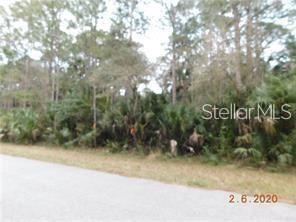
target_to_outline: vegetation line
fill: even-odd
[[[196,157],[186,158],[173,158],[156,153],[146,156],[135,154],[124,154],[126,153],[111,154],[105,149],[82,149],[80,148],[66,149],[59,147],[55,147],[19,145],[0,143],[1,153],[4,154],[18,156],[45,161],[58,163],[114,173],[127,176],[151,179],[163,182],[203,188],[226,190],[241,193],[252,194],[256,193],[261,194],[276,194],[280,197],[280,201],[282,201],[296,204],[296,192],[295,188],[296,182],[296,173],[293,168],[290,172],[280,173],[273,173],[261,170],[250,168],[239,168],[235,165],[224,165],[214,166],[207,163],[202,163],[200,159]]]
[[[278,1],[226,0],[217,1],[199,0],[193,1],[181,0],[170,2],[162,0],[154,1],[122,0],[88,0],[46,1],[18,0],[7,2],[6,7],[0,7],[0,96],[0,140],[6,142],[32,144],[39,142],[65,146],[96,147],[103,146],[114,152],[135,150],[147,154],[156,150],[178,156],[194,153],[219,162],[224,160],[248,162],[259,167],[276,165],[282,168],[296,165],[296,47],[295,28],[292,24],[296,16],[293,1]],[[150,61],[145,52],[149,46],[139,40],[147,38],[146,31],[159,27],[159,19],[163,25],[156,37],[163,35],[167,38],[166,53],[160,52],[156,62]],[[259,105],[265,110],[272,106],[274,115],[254,114],[240,120],[225,118],[225,107],[236,104],[234,112],[237,117],[245,116],[245,109],[253,109]],[[205,119],[201,108],[208,104],[212,107],[219,107],[220,118]],[[159,88],[157,94],[153,90],[153,84]],[[215,112],[214,108],[207,111],[210,116]],[[151,13],[149,8],[161,9]],[[101,24],[109,24],[104,30]],[[276,50],[279,43],[282,50]]]
[[[102,0],[15,0],[4,2],[0,9],[0,141],[15,144],[47,144],[64,148],[55,148],[1,144],[2,153],[73,165],[131,176],[149,178],[165,182],[216,189],[231,190],[243,193],[263,193],[278,194],[282,200],[296,201],[296,50],[295,21],[296,15],[295,0],[180,0],[176,1]],[[153,46],[165,42],[162,51]],[[157,57],[150,59],[149,55],[154,49]],[[239,168],[237,164],[256,168]],[[214,163],[218,168],[201,162]],[[262,112],[250,112],[259,107]],[[278,173],[268,172],[264,169],[272,169]],[[146,43],[151,40],[153,44]]]

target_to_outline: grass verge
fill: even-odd
[[[137,177],[151,179],[167,183],[171,183],[190,186],[231,191],[249,195],[256,194],[277,194],[281,201],[296,204],[296,170],[292,169],[284,173],[277,172],[277,173],[268,172],[262,169],[240,168],[236,165],[222,165],[214,166],[200,162],[197,158],[182,158],[170,159],[158,154],[152,154],[148,156],[141,156],[133,154],[111,154],[103,149],[82,149],[80,148],[66,149],[58,147],[19,145],[0,143],[0,153],[9,155],[18,156],[45,161],[58,163],[114,173],[126,176]]]

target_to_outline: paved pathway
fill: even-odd
[[[1,167],[1,221],[128,221],[229,221],[296,221],[296,206],[282,203],[270,204],[232,204],[228,204],[229,192],[198,189],[175,185],[170,185],[143,179],[131,178],[90,170],[22,158],[0,155]]]

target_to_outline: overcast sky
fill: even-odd
[[[161,56],[164,54],[166,46],[168,42],[169,32],[170,34],[170,29],[164,26],[160,21],[165,13],[158,3],[153,2],[155,1],[148,0],[146,5],[141,4],[141,8],[145,13],[145,14],[149,19],[149,23],[148,29],[144,35],[139,35],[135,34],[134,37],[135,41],[139,42],[143,45],[141,49],[146,55],[151,62],[155,62],[157,57]],[[108,31],[110,26],[110,18],[115,8],[114,4],[114,0],[107,0],[107,11],[104,17],[101,21],[99,28]],[[16,0],[0,0],[1,5],[6,7],[12,3]],[[32,55],[36,60],[39,56],[34,53]],[[166,2],[176,2],[176,0],[169,0]]]
[[[149,19],[149,23],[148,29],[145,34],[139,35],[134,34],[134,39],[142,44],[142,48],[141,49],[146,55],[151,62],[155,62],[158,57],[164,55],[167,46],[170,33],[170,28],[162,23],[163,19],[163,16],[165,13],[163,8],[153,0],[146,0],[146,5],[140,4],[145,14]],[[107,11],[105,15],[100,24],[100,28],[104,30],[108,31],[110,26],[110,18],[115,9],[114,0],[107,0]],[[0,0],[1,5],[7,6],[16,0]],[[270,52],[274,51],[278,51],[281,47],[278,45],[271,47]],[[178,0],[166,0],[166,3],[176,3]],[[287,3],[292,0],[284,0],[286,6],[290,7],[292,5]],[[294,23],[294,34],[296,34],[295,25]],[[37,59],[38,55],[31,55]]]
[[[170,34],[170,28],[164,25],[162,21],[165,13],[163,8],[152,0],[146,0],[146,5],[140,4],[141,8],[149,19],[149,23],[148,29],[145,34],[140,35],[134,34],[134,40],[142,44],[141,51],[146,54],[147,58],[152,62],[156,62],[157,58],[163,56],[167,47],[168,43],[168,39]],[[114,0],[107,0],[107,11],[104,17],[101,21],[99,28],[108,31],[110,26],[110,18],[115,9]],[[276,43],[271,46],[267,51],[267,55],[268,54],[278,51],[282,49],[282,45]],[[0,0],[0,4],[6,7],[10,4],[16,0]],[[148,87],[156,91],[160,90],[155,81],[151,82]],[[287,3],[293,0],[283,0],[287,8],[288,7],[294,7],[293,3]],[[40,55],[35,52],[33,52],[29,55],[35,59],[39,59]],[[172,3],[174,4],[179,0],[166,0],[166,3]],[[292,28],[294,29],[293,33],[296,34],[295,23]],[[282,24],[288,21],[281,21]],[[67,17],[67,15],[64,16]]]
[[[140,43],[142,46],[140,50],[146,55],[150,62],[156,62],[157,58],[163,56],[168,43],[168,39],[170,34],[170,29],[163,24],[163,16],[165,13],[163,8],[158,4],[155,1],[147,0],[145,5],[140,4],[141,8],[149,19],[149,25],[147,31],[143,35],[138,34],[134,34],[134,40]],[[100,23],[100,28],[106,31],[108,31],[110,27],[110,19],[112,14],[115,10],[114,0],[107,0],[107,11],[104,16]],[[160,92],[161,90],[155,80],[151,80],[147,87],[156,92]],[[0,0],[0,4],[5,7],[7,7],[16,0]],[[40,59],[40,54],[36,52],[31,52],[30,55],[33,59]],[[177,2],[177,0],[167,0],[168,3],[173,3]],[[146,86],[140,86],[140,91]],[[64,16],[69,19],[68,15]]]

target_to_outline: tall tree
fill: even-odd
[[[112,20],[111,32],[117,37],[122,39],[123,38],[127,39],[131,42],[133,41],[133,37],[134,33],[143,34],[146,30],[148,24],[148,20],[144,13],[141,9],[141,5],[145,4],[145,2],[136,0],[116,0],[116,11]]]
[[[266,72],[266,55],[267,50],[272,44],[280,39],[284,39],[288,33],[286,28],[279,22],[286,17],[291,15],[290,9],[285,7],[282,1],[251,1],[247,0],[243,1],[231,0],[211,1],[199,0],[196,8],[199,16],[196,16],[197,23],[200,24],[197,34],[201,37],[196,49],[193,80],[193,85],[191,88],[195,95],[203,95],[205,91],[209,93],[205,98],[211,98],[215,100],[224,100],[222,95],[234,87],[239,95],[247,89],[260,85]]]
[[[242,91],[244,86],[242,82],[241,65],[242,64],[241,57],[241,26],[240,28],[241,22],[241,15],[238,6],[239,3],[237,2],[233,2],[231,6],[232,8],[233,17],[234,23],[234,27],[235,33],[234,37],[235,47],[235,72],[235,84],[237,92],[240,93],[240,91]]]
[[[169,42],[168,56],[170,61],[169,62],[169,72],[168,72],[171,77],[172,95],[172,104],[176,104],[177,100],[178,92],[182,95],[181,91],[186,91],[190,83],[188,84],[184,84],[184,81],[190,81],[190,74],[192,63],[191,59],[194,51],[197,46],[197,37],[196,33],[197,31],[198,25],[195,18],[196,14],[193,13],[195,5],[195,1],[185,1],[181,0],[175,4],[168,4],[164,1],[160,1],[165,10],[166,14],[165,18],[166,20],[165,24],[171,28],[171,32]]]
[[[139,44],[135,42],[134,34],[143,34],[146,30],[149,22],[143,11],[143,6],[146,4],[145,1],[131,0],[116,0],[116,10],[112,18],[111,31],[112,38],[108,43],[115,44],[118,49],[116,53],[110,59],[112,60],[112,64],[114,64],[113,70],[116,70],[114,73],[117,73],[118,77],[117,79],[121,79],[124,84],[125,95],[128,97],[131,97],[134,102],[134,112],[137,108],[138,94],[138,87],[140,83],[145,82],[145,77],[147,74],[147,61],[144,55],[139,52]],[[120,71],[117,69],[123,69]]]
[[[75,18],[76,23],[72,23],[72,27],[76,29],[81,30],[79,35],[76,37],[76,41],[74,55],[75,61],[80,61],[87,60],[84,63],[85,67],[83,75],[86,75],[92,86],[93,96],[92,102],[93,118],[93,129],[96,130],[97,126],[97,110],[96,103],[98,83],[100,81],[97,81],[98,77],[96,72],[97,68],[101,62],[102,53],[101,50],[101,44],[97,44],[102,42],[104,37],[104,33],[100,29],[100,22],[106,9],[106,4],[104,0],[88,0],[84,1],[78,0],[71,0],[70,5],[71,11]],[[94,137],[94,147],[97,144],[96,135]]]
[[[88,0],[84,1],[78,0],[70,0],[70,10],[74,17],[76,22],[71,22],[71,27],[79,33],[76,37],[76,45],[83,54],[84,58],[87,61],[86,68],[90,73],[98,64],[99,60],[99,53],[97,45],[100,41],[103,34],[101,26],[102,19],[106,10],[106,4],[104,0]],[[75,52],[78,54],[80,52]]]
[[[58,81],[63,62],[67,56],[67,47],[69,40],[69,36],[62,28],[62,20],[65,22],[62,17],[66,7],[66,3],[54,0],[46,0],[44,1],[38,0],[17,1],[11,8],[12,13],[15,18],[26,25],[26,32],[23,38],[34,45],[33,49],[41,54],[41,58],[48,70],[48,75],[49,85],[51,85],[51,100],[54,101],[58,100],[59,96],[59,83]]]

